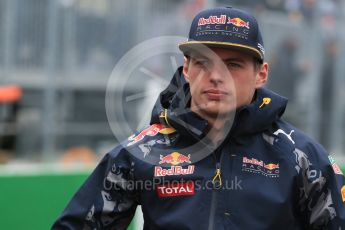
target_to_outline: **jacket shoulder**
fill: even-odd
[[[315,140],[305,133],[291,124],[283,120],[279,120],[276,124],[278,124],[272,132],[272,134],[280,138],[285,139],[285,142],[288,142],[291,148],[301,151],[311,160],[319,162],[322,161],[326,161],[328,164],[328,155],[329,155],[323,146]]]

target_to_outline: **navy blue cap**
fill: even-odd
[[[193,20],[190,29],[188,41],[179,44],[179,49],[186,54],[193,49],[197,49],[204,45],[214,47],[221,47],[234,49],[245,52],[255,57],[260,61],[263,62],[265,52],[262,38],[257,21],[254,16],[244,11],[230,7],[221,7],[204,10],[198,13]]]

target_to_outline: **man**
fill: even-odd
[[[285,109],[287,100],[272,92],[263,88],[268,76],[268,64],[264,62],[264,48],[259,28],[255,18],[249,14],[237,9],[228,7],[211,9],[200,12],[193,20],[188,41],[179,45],[185,56],[184,66],[179,68],[167,89],[161,93],[152,113],[151,126],[126,141],[106,155],[92,174],[76,194],[61,216],[54,224],[53,229],[126,229],[134,214],[137,205],[141,204],[144,217],[144,229],[345,229],[345,180],[339,167],[323,148],[294,127],[280,119]],[[134,182],[150,182],[154,182],[152,187],[135,185],[130,187]]]

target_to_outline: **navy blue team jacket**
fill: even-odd
[[[209,128],[207,122],[188,109],[189,88],[183,77],[179,68],[168,87],[161,93],[152,113],[151,126],[133,135],[106,155],[72,199],[62,214],[53,225],[51,229],[126,229],[134,215],[137,205],[141,205],[144,218],[144,229],[239,229],[243,230],[278,229],[345,229],[345,182],[343,174],[334,160],[323,148],[300,131],[280,118],[286,108],[287,100],[266,89],[258,89],[252,103],[237,109],[233,124],[229,124],[229,132],[225,141],[217,147],[211,148],[205,136]]]

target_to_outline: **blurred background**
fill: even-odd
[[[62,209],[76,189],[103,155],[119,142],[109,127],[105,106],[105,94],[108,80],[116,63],[134,46],[148,39],[163,36],[187,36],[192,18],[200,10],[207,7],[230,5],[254,12],[261,26],[268,61],[270,65],[270,78],[267,87],[289,98],[286,119],[320,142],[344,167],[345,145],[345,2],[340,0],[142,0],[0,0],[0,178],[0,191],[8,192],[0,198],[0,203],[11,201],[11,205],[5,206],[7,215],[0,217],[1,222],[11,224],[11,216],[18,210],[8,196],[15,196],[18,204],[22,205],[30,199],[22,195],[23,191],[34,194],[28,207],[35,206],[35,199],[46,199],[47,205],[31,213],[38,215],[51,215],[39,224],[28,216],[26,220],[33,224],[31,229],[45,229]],[[150,108],[138,100],[124,106],[127,121],[116,121],[121,122],[139,123],[143,108]],[[153,87],[154,82],[139,77],[134,81],[127,83],[125,95],[139,94],[146,87]],[[152,60],[151,67],[154,72],[168,80],[172,75],[171,67],[166,65],[160,60]],[[58,198],[51,203],[52,190]]]

